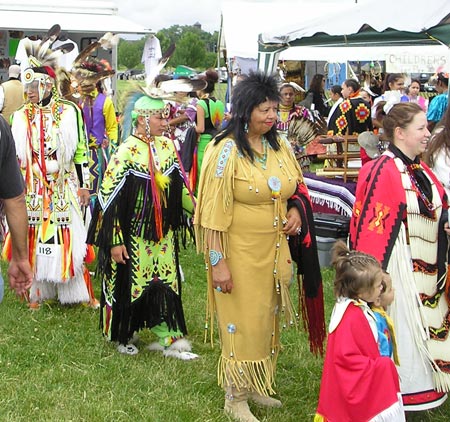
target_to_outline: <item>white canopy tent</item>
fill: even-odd
[[[300,0],[260,3],[225,0],[222,6],[222,17],[220,51],[229,60],[240,62],[243,66],[256,68],[259,48],[260,68],[274,70],[279,60],[323,61],[331,63],[344,63],[348,61],[385,61],[389,72],[422,73],[434,72],[438,66],[449,66],[448,48],[438,43],[431,45],[404,45],[406,44],[384,46],[371,42],[365,42],[361,45],[347,44],[342,41],[327,46],[312,40],[305,46],[295,46],[296,41],[305,34],[315,34],[319,31],[334,33],[358,31],[363,25],[365,12],[370,16],[375,15],[373,25],[380,30],[390,24],[386,13],[373,13],[373,9],[367,10],[374,5],[372,0],[367,0],[332,2],[313,2],[309,0]],[[376,0],[376,10],[389,10],[389,16],[411,30],[418,30],[438,23],[440,18],[450,8],[448,0],[434,0],[426,10],[421,6],[417,9],[418,0],[396,0]],[[267,63],[261,60],[262,56],[269,59]],[[258,43],[259,33],[262,37]]]
[[[12,1],[0,1],[0,30],[46,31],[57,22],[63,30],[73,33],[104,33],[108,31],[116,33],[148,33],[149,30],[118,15],[118,9],[112,1],[101,1],[79,0],[71,2],[64,2],[52,0],[46,0],[35,2],[28,0],[16,0]]]
[[[79,0],[71,2],[64,2],[56,0],[43,0],[36,2],[29,0],[18,0],[10,1],[0,0],[0,64],[0,78],[6,79],[9,63],[14,62],[17,46],[21,38],[32,36],[43,36],[54,24],[59,24],[70,40],[77,44],[80,51],[86,46],[107,32],[111,32],[115,34],[144,34],[151,31],[118,15],[118,9],[114,3],[110,1]],[[101,58],[107,59],[116,70],[117,66],[117,46],[110,51],[99,50],[97,54]],[[114,91],[116,82],[114,77],[112,81]]]
[[[282,31],[276,28],[269,31],[262,31],[259,40],[259,68],[267,70],[273,70],[277,62],[277,58],[281,52],[295,46],[321,49],[332,47],[336,50],[338,57],[344,58],[349,56],[349,48],[352,55],[355,47],[359,47],[363,50],[376,52],[373,47],[390,48],[394,46],[402,47],[414,45],[450,45],[450,2],[446,0],[432,0],[425,5],[419,0],[370,0],[364,2],[354,3],[346,12],[338,11],[331,11],[305,22],[292,25],[287,23]]]
[[[222,47],[226,48],[228,57],[240,57],[257,59],[258,55],[258,35],[269,27],[271,31],[280,32],[284,31],[286,27],[290,27],[307,19],[318,18],[328,11],[332,11],[345,10],[342,8],[349,7],[336,2],[314,2],[306,0],[299,0],[288,2],[282,1],[262,3],[260,2],[256,3],[252,2],[225,0],[222,5],[222,27],[221,29],[222,37],[221,41]]]

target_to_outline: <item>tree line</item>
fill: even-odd
[[[216,31],[212,34],[202,30],[200,25],[182,26],[178,25],[174,25],[169,28],[158,31],[156,35],[160,42],[162,52],[166,51],[173,42],[176,46],[175,51],[168,63],[165,67],[175,67],[179,65],[183,65],[198,69],[204,69],[212,67],[217,67],[217,54],[218,32]],[[139,40],[132,41],[121,39],[118,46],[118,65],[119,69],[142,69],[143,65],[141,62],[143,49],[149,34]]]

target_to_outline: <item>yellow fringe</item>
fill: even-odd
[[[282,328],[290,327],[294,326],[297,327],[297,322],[298,316],[295,310],[289,290],[289,286],[288,283],[284,283],[279,281],[276,281],[279,287],[279,293],[281,296],[281,310],[280,319],[282,323]]]
[[[214,291],[211,280],[212,280],[211,269],[208,265],[207,274],[207,293],[205,322],[204,331],[205,329],[204,338],[204,343],[208,342],[207,341],[208,329],[210,333],[210,343],[212,348],[214,344],[214,335],[215,313],[215,306]]]
[[[264,396],[269,396],[276,393],[272,387],[275,383],[275,369],[279,350],[277,348],[272,356],[259,361],[239,361],[221,356],[218,365],[218,385],[225,389],[231,385],[239,391],[244,390],[254,391]]]
[[[313,422],[326,422],[326,419],[322,416],[318,414],[315,414]]]
[[[169,186],[170,182],[170,177],[166,175],[164,175],[160,172],[159,171],[155,172],[155,180],[157,185],[160,190],[164,190]]]
[[[205,254],[205,262],[208,262],[209,245],[213,244],[217,244],[220,248],[225,259],[228,255],[228,236],[226,232],[221,232],[216,230],[210,229],[205,228],[198,225],[194,225],[194,231],[196,239],[196,244],[197,252]]]

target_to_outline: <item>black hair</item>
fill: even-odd
[[[447,87],[449,83],[449,80],[448,73],[439,72],[437,75],[437,80],[443,82]]]
[[[419,86],[420,89],[421,85],[421,84],[419,79],[411,79],[411,81],[409,85],[410,87],[412,83],[417,83]]]
[[[342,87],[339,85],[333,85],[332,87],[331,85],[330,91],[334,94],[340,94],[338,95],[342,96]]]
[[[390,74],[385,75],[385,79],[383,87],[383,92],[391,90],[390,85],[400,79],[403,79],[404,81],[404,77],[402,74],[398,73],[394,73]]]
[[[324,79],[324,75],[322,74],[315,74],[312,79],[310,84],[309,87],[308,91],[313,92],[322,93],[323,91],[322,86],[322,82]]]
[[[242,154],[254,159],[254,154],[246,136],[245,126],[250,120],[252,111],[259,105],[267,101],[274,101],[278,103],[280,100],[278,84],[275,76],[266,74],[259,71],[254,71],[237,83],[234,89],[231,102],[232,116],[226,128],[216,136],[216,144],[222,139],[231,135],[234,139],[238,149]],[[274,150],[279,150],[280,146],[278,141],[276,125],[273,125],[271,129],[265,135],[266,139]]]
[[[348,87],[352,88],[353,92],[356,93],[361,87],[360,83],[356,80],[351,78],[344,80],[344,84]]]

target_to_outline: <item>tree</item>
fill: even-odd
[[[138,67],[142,67],[141,62],[142,54],[145,42],[145,37],[137,41],[130,41],[122,39],[120,40],[118,48],[118,67],[125,67],[128,69],[130,69]]]
[[[168,63],[168,66],[186,65],[194,68],[203,69],[215,66],[217,60],[216,55],[218,32],[211,34],[194,25],[190,26],[174,25],[168,28],[158,31],[156,35],[160,42],[161,49],[163,54],[173,42],[176,46],[174,54]],[[120,40],[118,52],[118,64],[120,67],[133,68],[141,68],[141,58],[147,36],[137,41]]]
[[[180,64],[189,66],[194,68],[203,66],[206,54],[204,42],[200,38],[198,35],[193,32],[186,32],[181,38],[179,42],[176,45],[175,52],[171,60],[174,66]]]

